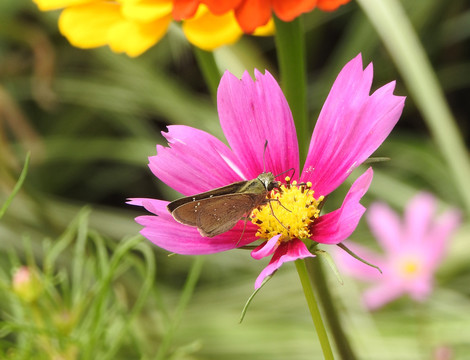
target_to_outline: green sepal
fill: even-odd
[[[242,311],[239,321],[241,324],[245,316],[247,309],[254,297],[265,284],[273,277],[274,273],[266,277],[265,277],[265,278],[259,288],[254,290],[254,291],[248,299],[243,308]]]
[[[370,263],[363,259],[353,252],[342,243],[340,243],[336,245],[345,251],[350,255],[359,261],[367,265],[376,269],[382,274],[382,273],[381,269],[377,266]]]
[[[370,157],[364,161],[363,164],[368,164],[382,162],[390,161],[392,159],[388,157]]]

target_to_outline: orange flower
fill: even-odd
[[[195,13],[199,4],[205,4],[213,14],[220,15],[230,10],[233,10],[238,23],[245,33],[252,33],[255,29],[268,23],[272,16],[273,11],[282,21],[291,21],[303,13],[313,10],[316,6],[322,10],[327,11],[335,10],[340,6],[351,0],[224,0],[174,0],[173,11],[173,17],[180,20],[192,17]]]
[[[183,18],[182,29],[188,40],[194,45],[202,49],[210,51],[220,46],[235,43],[244,33],[238,24],[231,7],[241,0],[223,1],[219,4],[217,0],[210,0],[204,1],[213,7],[214,12],[209,11],[208,7],[198,1],[190,0],[118,0],[114,1],[104,0],[33,0],[42,11],[58,9],[63,9],[59,17],[59,29],[72,45],[81,48],[93,48],[108,45],[113,52],[124,53],[132,57],[141,55],[163,38],[174,18],[172,12],[177,10],[178,20]],[[271,35],[274,31],[272,21],[256,30],[253,35]]]
[[[195,15],[199,5],[202,4],[206,5],[210,10],[210,12],[216,15],[221,15],[229,11],[238,7],[242,0],[177,0],[173,0],[173,16],[175,20],[181,20],[191,18]]]
[[[332,11],[336,10],[339,6],[343,5],[349,2],[351,0],[318,0],[317,7],[322,10],[325,11]]]

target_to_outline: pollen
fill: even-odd
[[[319,196],[317,200],[314,196],[314,192],[311,188],[311,182],[299,184],[295,181],[291,183],[289,177],[286,177],[286,183],[268,193],[266,204],[253,210],[251,214],[252,223],[258,226],[258,230],[255,236],[265,239],[281,234],[280,241],[288,241],[295,238],[300,239],[311,238],[311,226],[315,220],[319,217],[320,210],[319,206],[325,197]]]

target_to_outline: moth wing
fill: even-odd
[[[248,181],[240,181],[221,187],[205,192],[181,198],[173,201],[166,206],[170,213],[173,213],[177,208],[190,203],[219,196],[228,194],[237,193]]]
[[[256,195],[252,194],[247,194],[238,193],[220,196],[197,200],[192,200],[177,207],[171,212],[175,220],[185,225],[195,226],[208,233],[212,233],[214,227],[216,228],[222,225],[223,222],[228,221],[227,230],[217,232],[214,236],[229,230],[233,227],[240,218],[254,207]]]
[[[202,236],[213,237],[223,233],[232,229],[241,218],[248,213],[250,213],[254,207],[257,196],[255,194],[239,193],[237,194],[230,194],[201,201],[198,210],[197,222],[196,224]]]
[[[191,226],[197,226],[198,207],[198,201],[192,201],[187,203],[186,203],[175,208],[171,213],[174,219],[180,223]]]

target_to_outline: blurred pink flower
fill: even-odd
[[[352,257],[343,251],[338,251],[336,258],[338,267],[346,273],[359,279],[376,284],[366,291],[363,296],[364,304],[370,309],[376,309],[405,294],[409,294],[415,301],[424,301],[432,292],[434,274],[445,255],[445,251],[452,234],[460,224],[460,213],[455,210],[449,210],[436,218],[436,199],[429,193],[420,193],[414,197],[406,207],[403,220],[384,203],[376,203],[371,205],[366,215],[371,230],[384,251],[384,255],[379,255],[356,244],[344,243],[360,257],[381,268],[382,274]]]
[[[293,220],[284,220],[280,212],[286,211],[279,206],[274,212],[289,227],[288,231],[273,219],[269,206],[267,219],[273,228],[264,228],[249,221],[240,240],[245,223],[241,220],[233,229],[214,237],[202,237],[196,228],[183,225],[175,221],[167,209],[168,202],[154,199],[131,199],[129,204],[141,206],[157,216],[139,216],[135,220],[145,228],[140,232],[152,242],[169,251],[181,254],[206,254],[229,250],[261,240],[262,244],[252,251],[252,257],[258,259],[272,255],[269,265],[262,271],[255,284],[258,289],[265,277],[277,270],[284,262],[314,256],[301,239],[327,244],[336,244],[344,240],[354,231],[365,209],[359,202],[369,187],[373,175],[371,167],[354,182],[339,209],[320,217],[318,204],[347,178],[353,170],[368,158],[386,138],[401,116],[405,98],[392,95],[396,83],[392,82],[370,94],[373,72],[371,63],[364,71],[360,54],[343,67],[335,82],[324,105],[313,133],[304,169],[299,173],[299,153],[295,127],[288,104],[277,82],[267,71],[264,75],[255,70],[255,82],[246,71],[240,80],[228,72],[223,75],[218,90],[218,109],[221,126],[230,147],[208,133],[186,126],[169,126],[164,136],[169,141],[169,147],[157,146],[157,155],[149,157],[149,168],[160,180],[186,196],[206,191],[238,181],[256,178],[264,170],[263,149],[267,140],[268,146],[265,156],[266,171],[278,174],[293,167],[301,182],[311,182],[310,190],[306,191],[308,204],[298,208],[297,199],[290,203],[283,199],[283,206],[292,209],[286,216],[298,216]],[[302,214],[305,208],[312,210],[306,218]]]

